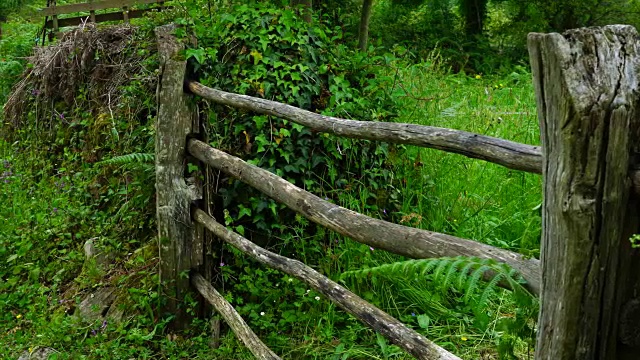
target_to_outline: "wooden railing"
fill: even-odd
[[[633,336],[640,328],[637,321],[619,321],[621,311],[633,315],[640,312],[636,293],[639,287],[640,254],[631,248],[630,236],[640,231],[636,197],[631,186],[638,164],[640,121],[636,114],[639,102],[640,46],[635,28],[619,26],[575,30],[566,34],[530,35],[529,44],[544,149],[457,130],[407,124],[356,121],[329,117],[264,99],[228,93],[185,80],[186,62],[179,56],[182,46],[173,38],[171,25],[156,29],[163,72],[159,89],[159,110],[156,128],[157,207],[162,280],[168,301],[166,310],[176,315],[176,322],[185,320],[178,304],[193,287],[213,306],[258,359],[278,359],[247,326],[235,310],[212,286],[210,277],[200,275],[212,266],[203,255],[211,244],[204,240],[204,229],[258,262],[296,277],[418,359],[459,359],[428,339],[301,262],[269,252],[217,222],[206,210],[207,189],[201,183],[207,165],[250,185],[316,223],[365,244],[413,258],[469,256],[491,259],[510,265],[526,279],[528,290],[542,298],[536,359],[633,359],[640,344]],[[192,95],[229,106],[280,117],[319,131],[350,137],[434,148],[500,164],[513,169],[543,174],[544,182],[542,261],[467,239],[398,225],[369,217],[327,202],[275,175],[214,148],[207,143],[190,99]],[[184,167],[191,156],[202,164],[201,173],[185,180]]]
[[[54,33],[58,31],[60,27],[72,26],[76,26],[86,22],[97,23],[109,21],[123,21],[128,24],[129,19],[142,17],[144,13],[153,9],[131,9],[134,5],[159,4],[161,8],[166,0],[90,0],[85,3],[63,5],[57,6],[55,0],[53,0],[48,7],[40,10],[39,14],[45,17],[45,29],[52,29]],[[88,13],[88,15],[79,16],[64,18],[59,18],[59,15],[78,13],[80,12]],[[118,11],[96,14],[96,10],[119,9]]]

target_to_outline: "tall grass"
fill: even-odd
[[[541,176],[512,170],[490,163],[436,150],[410,147],[402,159],[399,174],[406,185],[402,189],[405,201],[402,210],[403,215],[418,214],[421,218],[411,217],[412,221],[421,228],[448,233],[516,251],[537,255],[540,232],[540,217],[534,209],[541,203]],[[399,69],[399,82],[407,93],[402,99],[401,111],[397,121],[463,130],[529,144],[540,144],[534,94],[529,74],[522,70],[504,78],[473,78],[462,75],[445,75],[420,65]]]
[[[539,175],[510,170],[501,166],[437,150],[408,147],[395,156],[402,202],[394,217],[406,225],[454,235],[534,256],[538,256],[541,223],[538,206],[541,202],[541,179]],[[447,74],[426,64],[396,68],[396,87],[391,91],[400,96],[401,106],[396,121],[463,130],[529,144],[539,144],[539,131],[530,73],[523,69],[501,78]],[[428,337],[465,358],[476,359],[495,353],[496,343],[503,343],[505,334],[499,325],[518,311],[510,294],[499,292],[486,303],[482,314],[455,291],[441,289],[432,276],[380,276],[362,284],[354,283],[348,284],[366,298],[372,299],[392,315],[423,330]],[[380,251],[372,251],[369,258],[360,257],[364,246],[347,240],[341,250],[339,265],[334,268],[334,275],[342,271],[374,266],[401,260],[401,257]],[[357,211],[365,211],[358,199],[345,195],[343,205]],[[515,347],[522,358],[526,358],[532,343],[518,342]]]

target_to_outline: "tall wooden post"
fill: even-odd
[[[92,23],[96,23],[95,9],[94,11],[93,7],[90,11],[90,22]],[[91,6],[94,0],[89,0],[89,3]]]
[[[629,26],[614,25],[605,27],[572,30],[561,34],[530,34],[528,42],[536,94],[544,157],[543,166],[544,194],[542,249],[542,287],[536,358],[541,360],[622,359],[637,359],[640,352],[640,255],[632,248],[629,238],[639,229],[637,196],[631,191],[630,170],[636,167],[639,135],[639,102],[640,44],[636,30]]]
[[[156,195],[160,265],[160,278],[163,285],[166,306],[162,312],[176,315],[173,327],[180,328],[188,325],[188,318],[185,311],[180,305],[190,288],[188,272],[203,263],[203,247],[201,234],[192,223],[190,212],[191,203],[201,197],[201,189],[191,181],[189,186],[185,180],[186,164],[186,144],[187,136],[192,133],[197,114],[183,88],[186,69],[186,62],[183,56],[179,54],[183,47],[172,34],[175,29],[175,25],[168,25],[155,28],[161,65],[161,77],[158,87],[158,115],[156,125]]]
[[[129,24],[129,10],[128,6],[124,6],[122,7],[123,21],[127,24]]]

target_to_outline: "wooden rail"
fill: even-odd
[[[131,10],[131,6],[151,4],[158,4],[162,6],[166,0],[108,0],[94,1],[90,0],[86,3],[62,5],[57,6],[55,0],[50,7],[39,10],[39,14],[45,17],[45,29],[52,29],[54,33],[58,31],[60,27],[73,26],[79,25],[87,21],[95,23],[110,21],[123,21],[128,23],[130,19],[142,17],[144,14],[153,9],[139,9]],[[79,16],[67,18],[59,18],[59,15],[78,13],[79,12],[89,12],[89,16]],[[95,12],[99,10],[111,9],[116,7],[121,11],[99,14]]]
[[[250,328],[229,302],[201,275],[197,273],[190,274],[191,282],[201,295],[210,303],[229,325],[236,335],[257,359],[272,360],[279,360],[280,358],[264,344]]]
[[[189,152],[199,160],[240,180],[282,203],[314,222],[367,245],[412,258],[430,258],[464,256],[486,258],[505,263],[517,270],[527,281],[527,286],[533,294],[539,293],[540,275],[540,265],[536,259],[527,259],[523,255],[474,241],[434,232],[409,227],[369,217],[328,202],[263,169],[220,151],[196,139],[191,139],[187,144]]]
[[[350,120],[321,115],[289,105],[250,96],[230,93],[210,88],[190,80],[187,84],[189,90],[195,94],[217,103],[283,118],[319,131],[334,134],[345,137],[372,140],[434,148],[496,163],[512,169],[536,173],[542,173],[542,156],[540,147],[518,143],[493,137],[458,130],[411,124]]]
[[[508,264],[519,272],[527,281],[526,287],[535,295],[540,291],[539,261],[515,253],[477,242],[448,235],[408,227],[368,217],[331,203],[301,189],[273,174],[213,148],[206,143],[191,137],[186,143],[187,154],[182,152],[185,148],[185,133],[181,128],[190,129],[188,115],[167,113],[157,121],[170,122],[158,135],[163,134],[163,139],[157,141],[157,158],[166,159],[162,171],[173,169],[170,177],[158,178],[158,201],[159,229],[181,228],[191,221],[185,221],[184,203],[194,198],[182,189],[183,180],[177,169],[184,168],[188,153],[203,164],[222,171],[237,178],[287,206],[316,223],[370,246],[414,258],[425,258],[466,256],[492,259]],[[514,169],[536,172],[541,172],[542,155],[537,147],[461,131],[414,125],[355,121],[324,116],[276,102],[218,91],[194,82],[186,82],[186,88],[191,92],[222,104],[281,117],[317,130],[348,137],[378,140],[436,148],[498,163]],[[228,230],[192,203],[191,216],[198,226],[203,226],[218,238],[267,265],[301,279],[335,303],[419,359],[459,359],[451,354],[408,327],[302,263],[272,253],[253,244],[239,235]],[[258,358],[275,358],[273,353],[265,350],[263,345],[237,318],[211,289],[208,282],[192,271],[191,282],[208,301],[228,315],[223,315],[237,331],[236,333]],[[161,258],[165,259],[170,276],[177,276],[170,263],[178,263],[182,253],[191,251],[193,244],[199,244],[200,240],[190,240],[192,235],[180,231],[175,234],[180,239],[168,241],[169,246],[162,247]],[[172,56],[164,58],[161,92],[174,91],[182,84],[175,75],[178,68],[182,74],[187,62]],[[164,285],[167,293],[184,292],[182,285]],[[168,110],[174,106],[168,98],[159,99]],[[174,50],[170,54],[177,54],[181,47],[176,44],[168,47]],[[159,199],[174,199],[167,205],[162,205]],[[174,195],[167,195],[173,187],[179,192]],[[165,80],[173,84],[168,91],[165,87]],[[486,271],[485,278],[492,278],[493,274]],[[175,284],[183,284],[182,279],[174,279]],[[172,122],[171,116],[183,118]],[[182,99],[175,104],[183,107]],[[171,128],[175,134],[171,141]],[[175,311],[173,305],[167,310]]]
[[[130,7],[136,5],[162,3],[167,0],[104,0],[100,1],[96,1],[84,3],[63,5],[56,5],[39,10],[40,15],[45,16],[51,16],[81,12],[87,12],[108,9]]]
[[[290,259],[266,250],[221,225],[203,211],[195,208],[192,213],[195,220],[226,242],[230,244],[243,253],[268,266],[281,271],[299,279],[325,296],[344,310],[386,337],[412,355],[418,359],[431,360],[435,359],[450,360],[460,360],[457,356],[450,353],[383,311],[370,304],[355,294],[297,260]]]

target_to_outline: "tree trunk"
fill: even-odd
[[[465,20],[465,32],[468,37],[473,37],[482,34],[484,22],[487,15],[487,4],[488,0],[461,0],[460,7],[461,12]]]
[[[543,164],[544,188],[543,229],[541,250],[543,267],[541,303],[536,354],[538,360],[636,359],[640,351],[640,257],[637,249],[632,249],[630,238],[639,228],[637,199],[630,187],[629,170],[637,167],[638,133],[638,74],[640,70],[640,43],[634,27],[615,25],[599,28],[578,29],[559,34],[530,34],[528,42],[540,123],[544,157]]]
[[[363,52],[367,50],[367,46],[369,33],[369,25],[371,14],[372,7],[373,3],[373,0],[363,0],[360,24],[359,29],[359,43],[358,48]]]

